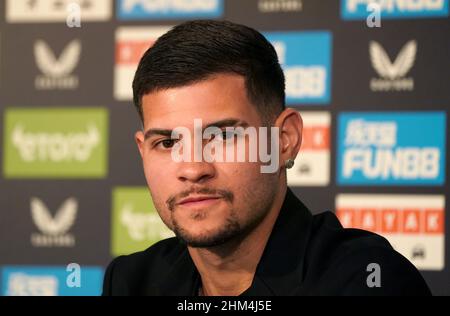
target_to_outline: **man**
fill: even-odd
[[[383,237],[362,230],[343,229],[335,215],[329,211],[314,217],[287,186],[286,169],[291,167],[301,145],[302,135],[302,120],[297,111],[285,107],[284,77],[273,46],[256,30],[230,22],[201,20],[182,23],[160,37],[141,59],[133,83],[134,100],[144,128],[135,135],[151,197],[162,220],[177,236],[159,242],[142,252],[116,258],[107,268],[102,295],[398,295],[402,294],[429,295],[429,289],[420,274],[411,263],[395,251]],[[200,149],[212,143],[226,149],[238,142],[239,134],[227,132],[234,127],[272,127],[266,135],[258,128],[259,145],[271,143],[270,156],[279,164],[274,172],[262,172],[263,160],[251,161],[250,134],[246,134],[244,160],[195,160],[195,125],[201,119],[201,129],[216,127],[221,131],[201,140]],[[188,159],[177,160],[174,152],[182,150]],[[174,133],[180,126],[190,133]],[[231,152],[237,156],[237,151],[231,147]]]

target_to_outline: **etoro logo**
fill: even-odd
[[[286,103],[291,105],[312,104],[326,104],[330,102],[331,94],[331,66],[332,36],[330,32],[324,31],[316,31],[312,32],[271,32],[264,34],[273,45],[277,53],[279,61],[283,69],[286,80]]]
[[[116,256],[143,250],[155,243],[161,240],[174,236],[173,232],[167,228],[160,218],[149,193],[148,189],[144,187],[119,187],[114,189],[113,194],[112,239],[112,254]]]
[[[378,4],[381,10],[381,18],[386,19],[422,18],[436,18],[449,16],[449,4],[448,0],[341,0],[341,15],[344,20],[363,20],[367,18],[368,13],[367,8],[369,4],[374,3]]]
[[[152,0],[117,0],[117,14],[119,19],[124,20],[142,20],[146,19],[150,20],[155,19],[159,20],[164,19],[187,18],[217,18],[223,15],[223,0],[160,0],[156,1]]]
[[[76,89],[79,83],[78,76],[72,74],[79,61],[81,52],[81,40],[74,40],[67,44],[58,58],[44,40],[36,40],[34,47],[34,52],[36,64],[42,74],[37,76],[35,80],[35,87],[40,90],[59,89]]]
[[[106,108],[86,108],[8,108],[5,113],[5,125],[4,173],[7,178],[45,177],[56,178],[104,177],[107,170],[107,136],[108,120]]]
[[[42,232],[40,233],[34,233],[31,237],[31,242],[34,247],[53,247],[57,246],[62,247],[71,247],[75,245],[75,239],[73,235],[68,232],[75,222],[78,206],[78,201],[74,198],[69,198],[63,202],[63,203],[53,217],[49,210],[41,199],[33,197],[30,202],[32,219],[37,228]]]
[[[399,112],[395,113],[385,112],[354,112],[350,113],[340,113],[338,120],[338,150],[337,154],[338,164],[337,182],[342,185],[443,185],[445,180],[445,172],[446,116],[445,112]]]
[[[86,161],[90,158],[93,148],[99,144],[100,140],[100,133],[97,127],[93,124],[86,126],[86,130],[78,133],[34,133],[26,131],[23,125],[19,124],[14,126],[12,133],[12,142],[17,149],[22,160],[30,162],[37,161],[49,161],[53,162],[68,161],[78,161],[82,162]],[[59,147],[67,147],[63,150],[54,150]],[[42,148],[37,149],[38,145]]]
[[[164,226],[161,225],[161,220],[157,213],[148,213],[136,211],[133,208],[132,204],[127,204],[121,209],[120,222],[127,230],[128,234],[132,240],[140,242],[148,239],[151,240],[155,240],[167,238],[172,236],[172,234],[168,233]]]
[[[378,78],[372,78],[370,83],[371,91],[411,91],[414,87],[414,79],[406,76],[414,64],[417,50],[417,43],[414,39],[405,44],[393,62],[391,60],[381,45],[375,41],[371,41],[369,45],[370,58],[373,67],[382,79]]]
[[[445,197],[441,195],[414,195],[374,194],[341,194],[336,196],[336,214],[345,228],[356,228],[371,231],[382,235],[387,238],[394,248],[407,258],[420,269],[429,270],[440,270],[444,268],[445,230]]]

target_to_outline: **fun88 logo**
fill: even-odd
[[[330,32],[324,31],[310,31],[308,32],[272,32],[264,34],[274,47],[276,51],[285,76],[286,84],[286,103],[290,105],[311,104],[326,104],[330,102],[331,72],[331,64],[332,36]]]
[[[399,112],[395,113],[387,112],[348,112],[339,114],[338,123],[338,164],[337,183],[343,185],[442,185],[445,181],[446,112]]]
[[[189,18],[220,18],[223,14],[223,0],[116,0],[117,8],[117,15],[119,20],[157,20],[166,19]]]
[[[436,18],[449,16],[449,0],[341,0],[341,15],[344,20],[362,20],[366,19],[369,13],[368,8],[368,4],[375,3],[380,6],[381,14],[381,18],[393,19],[402,18]]]

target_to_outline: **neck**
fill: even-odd
[[[200,274],[202,282],[202,295],[230,296],[237,296],[249,288],[253,280],[255,272],[283,203],[287,188],[285,187],[276,197],[271,209],[259,225],[246,235],[238,239],[232,240],[222,245],[208,248],[193,248],[188,246],[188,250],[193,261]]]

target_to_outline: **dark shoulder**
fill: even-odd
[[[393,248],[386,238],[374,233],[358,229],[344,229],[333,212],[325,212],[313,217],[307,254],[305,259],[306,281],[309,285],[312,293],[318,294],[343,295],[426,295],[431,294],[423,278],[415,266]],[[375,286],[372,278],[379,275],[380,286]]]
[[[138,252],[127,255],[120,256],[111,261],[106,270],[104,279],[103,290],[103,295],[132,295],[136,292],[141,292],[137,285],[142,284],[149,285],[167,275],[175,262],[187,251],[185,246],[181,244],[178,238],[173,237],[158,242],[143,251]]]
[[[310,237],[310,245],[313,251],[323,251],[334,257],[339,254],[343,255],[360,250],[366,250],[372,248],[381,248],[389,250],[394,250],[387,239],[380,235],[365,230],[349,228],[343,228],[340,222],[334,213],[328,211],[313,216]]]

